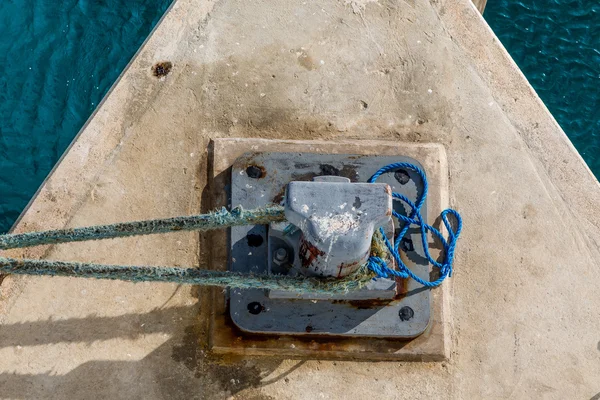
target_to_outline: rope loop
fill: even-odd
[[[448,276],[452,276],[452,265],[457,241],[462,229],[462,218],[456,210],[448,209],[441,212],[441,219],[448,233],[447,240],[439,230],[428,224],[423,220],[421,209],[426,199],[428,191],[428,182],[424,171],[414,164],[401,162],[389,164],[378,170],[367,182],[375,183],[380,176],[385,173],[406,169],[416,172],[420,177],[423,189],[415,204],[403,194],[392,192],[393,199],[401,201],[409,207],[411,211],[408,217],[393,211],[393,216],[403,223],[402,228],[394,240],[394,245],[391,244],[383,229],[379,228],[385,245],[398,266],[398,270],[390,269],[385,260],[377,256],[371,256],[368,261],[367,266],[379,278],[388,278],[393,276],[403,278],[411,278],[426,287],[438,287]],[[419,227],[425,256],[429,263],[439,269],[439,277],[433,281],[426,280],[415,274],[402,260],[400,254],[400,244],[411,226]],[[428,232],[432,233],[442,243],[444,254],[442,262],[435,260],[430,254],[428,240]],[[449,222],[448,215],[452,215],[455,222],[455,227]]]

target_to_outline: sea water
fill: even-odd
[[[523,0],[519,1],[497,0],[488,0],[484,15],[487,21],[511,55],[596,176],[600,178],[600,0]]]
[[[172,0],[2,0],[0,6],[0,233],[8,230],[67,147],[169,6]]]

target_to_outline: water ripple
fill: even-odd
[[[600,177],[600,93],[598,89],[600,82],[600,5],[597,1],[583,0],[526,0],[520,1],[495,0],[488,1],[484,16],[500,39],[590,167],[596,176]]]
[[[2,29],[0,40],[0,233],[8,230],[35,191],[167,8],[172,0],[17,0],[0,1],[0,25]]]

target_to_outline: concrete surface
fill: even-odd
[[[368,363],[266,359],[212,360],[198,345],[206,330],[198,316],[207,309],[193,288],[162,284],[139,284],[54,278],[7,278],[0,289],[0,398],[196,398],[200,399],[401,398],[598,398],[600,394],[600,302],[597,293],[600,228],[600,186],[469,0],[352,0],[348,1],[178,0],[42,188],[15,230],[22,231],[186,214],[207,210],[207,145],[211,137],[250,137],[307,139],[380,139],[440,143],[446,147],[450,172],[450,204],[462,212],[466,223],[456,256],[456,273],[449,283],[452,294],[453,351],[447,363]],[[207,266],[206,238],[181,232],[167,236],[59,246],[11,253],[75,260]],[[158,61],[173,61],[173,72],[161,81],[151,75],[151,66]]]

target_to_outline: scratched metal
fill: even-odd
[[[380,299],[350,300],[332,299],[325,300],[272,298],[266,290],[243,290],[231,289],[229,293],[230,314],[233,321],[241,330],[253,333],[276,334],[354,336],[400,338],[404,339],[416,337],[425,331],[430,321],[430,292],[411,280],[403,282],[401,290],[403,294],[392,300]],[[396,162],[409,162],[423,168],[417,161],[409,157],[344,155],[301,153],[247,153],[236,160],[232,168],[231,191],[231,206],[240,205],[247,209],[283,202],[285,187],[290,181],[310,181],[316,176],[334,175],[347,177],[353,182],[366,182],[369,177],[382,166]],[[230,235],[230,270],[240,272],[269,273],[269,235],[267,226],[232,227]],[[377,182],[390,184],[393,191],[402,193],[415,202],[422,189],[417,174],[406,170],[410,178],[407,183],[400,173],[396,178],[394,173],[384,174]],[[408,236],[412,242],[404,246],[411,249],[405,262],[422,278],[429,279],[430,270],[425,258],[418,231],[413,229]],[[406,321],[400,318],[402,307],[410,307],[414,312],[414,316]],[[401,214],[407,213],[399,202],[394,202],[394,209]],[[427,202],[422,209],[423,218],[427,218]],[[259,178],[248,176],[248,172],[256,177],[256,171],[260,171]]]
[[[391,221],[392,209],[392,200],[390,186],[380,183],[333,182],[320,180],[321,181],[301,182],[297,181],[289,183],[286,190],[285,214],[288,221],[300,229],[302,233],[299,255],[294,261],[298,271],[311,276],[340,278],[352,274],[367,262],[371,247],[372,238],[375,230]],[[282,239],[286,240],[285,234]]]

